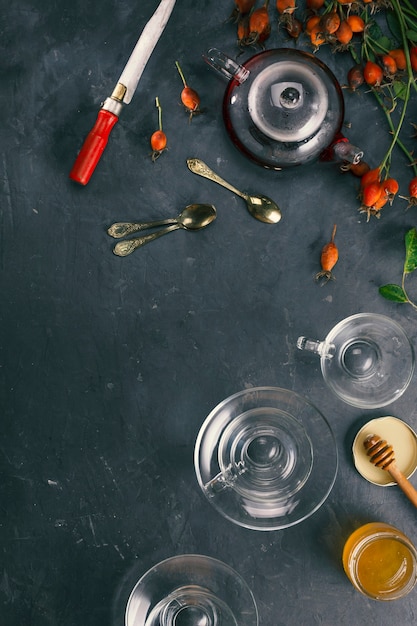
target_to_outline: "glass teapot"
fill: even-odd
[[[216,48],[212,48],[203,56],[206,62],[229,80],[223,100],[223,117],[227,131],[236,147],[244,154],[262,166],[277,170],[314,161],[321,156],[326,160],[334,159],[356,163],[363,157],[363,151],[350,144],[340,131],[344,115],[344,102],[341,88],[335,77],[325,64],[311,54],[287,48],[273,49],[258,53],[241,65]]]

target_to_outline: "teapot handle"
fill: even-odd
[[[249,76],[250,72],[243,66],[238,64],[238,63],[216,48],[210,48],[203,56],[204,61],[218,72],[229,79],[234,79],[241,83],[245,82]]]

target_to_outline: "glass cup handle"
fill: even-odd
[[[230,465],[223,471],[220,472],[204,485],[204,489],[208,497],[213,497],[227,488],[232,488],[238,476],[244,473],[246,470],[242,462],[234,466]]]
[[[216,48],[210,48],[204,56],[203,54],[203,58],[208,65],[230,80],[234,78],[240,83],[245,82],[249,76],[250,72],[243,66],[238,64],[238,63]]]
[[[311,352],[317,354],[321,357],[332,358],[334,355],[335,348],[334,344],[329,344],[324,341],[314,340],[308,338],[304,336],[298,337],[296,345],[298,349],[305,351]]]

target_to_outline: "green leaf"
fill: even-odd
[[[382,50],[386,50],[388,51],[394,48],[394,44],[393,40],[385,35],[383,35],[378,37],[375,41],[375,42]]]
[[[400,24],[395,13],[391,11],[386,11],[386,21],[390,31],[397,41],[400,42],[402,41],[402,37],[401,28]]]
[[[395,95],[395,97],[400,99],[402,100],[406,100],[407,96],[407,86],[403,83],[400,81],[395,81],[393,84],[393,88]]]
[[[413,29],[412,31],[411,29],[406,31],[406,36],[410,42],[416,43],[417,41],[417,34]]]
[[[417,269],[417,231],[415,227],[406,233],[405,238],[405,242],[406,252],[404,266],[404,273],[410,273]]]
[[[403,289],[399,285],[393,284],[387,284],[379,287],[379,291],[380,295],[389,300],[399,303],[405,303],[409,301]]]
[[[379,25],[374,21],[369,23],[368,28],[368,33],[373,40],[376,40],[383,36],[383,33]]]

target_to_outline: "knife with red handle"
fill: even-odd
[[[160,4],[145,27],[110,97],[105,100],[99,112],[94,126],[86,138],[69,175],[71,179],[85,186],[89,181],[101,157],[108,142],[109,136],[118,119],[124,105],[130,103],[146,65],[168,21],[174,7],[176,0],[161,0]]]

